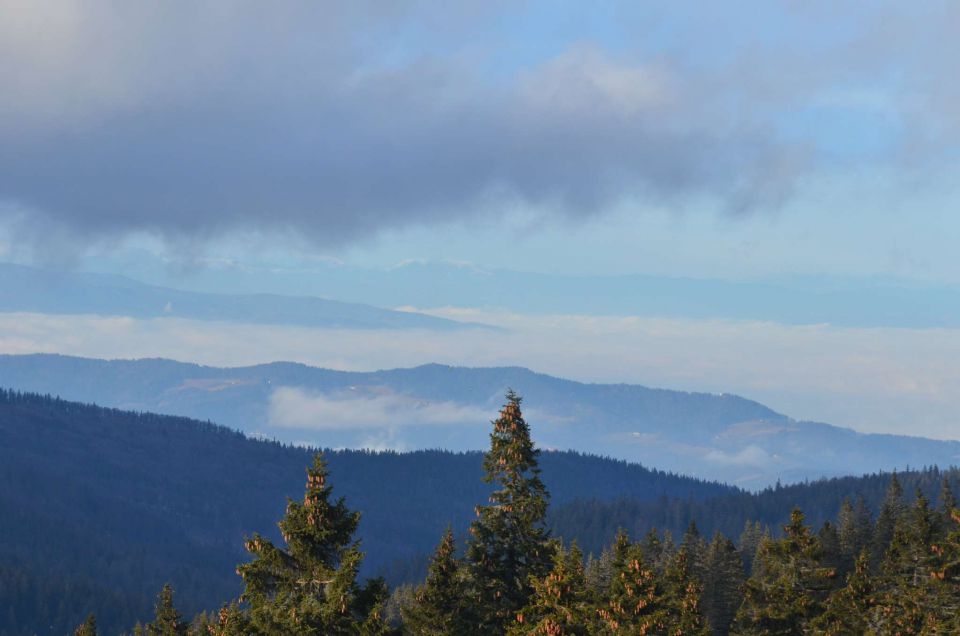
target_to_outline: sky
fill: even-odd
[[[638,275],[783,285],[902,286],[919,305],[960,285],[958,190],[960,171],[960,88],[951,80],[960,45],[953,32],[960,6],[947,1],[847,3],[808,1],[682,2],[263,2],[155,3],[0,0],[0,259],[49,267],[126,273],[151,282],[209,291],[324,292],[324,276],[344,281],[417,263],[573,277]],[[127,340],[98,339],[77,319],[6,317],[5,351],[49,350],[111,356],[162,355],[223,363],[296,357],[344,368],[405,366],[434,359],[461,364],[512,363],[590,381],[635,381],[657,386],[743,393],[794,415],[872,430],[919,432],[939,437],[960,437],[952,412],[960,412],[949,353],[960,344],[957,329],[917,325],[839,324],[826,300],[816,324],[798,325],[765,316],[599,315],[557,286],[557,310],[536,312],[466,299],[428,305],[371,286],[362,301],[447,315],[473,315],[541,337],[509,345],[486,342],[457,347],[416,334],[387,334],[369,351],[338,350],[341,334],[313,334],[331,348],[311,355],[288,345],[289,333],[273,331],[255,348],[192,324],[192,347],[154,324],[136,324]],[[631,341],[629,360],[617,353]]]

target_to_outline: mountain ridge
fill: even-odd
[[[448,306],[498,308],[524,313],[678,317],[701,319],[763,320],[793,325],[826,324],[849,327],[900,327],[923,328],[960,326],[960,288],[954,284],[921,282],[890,277],[779,276],[764,278],[718,278],[632,273],[611,275],[558,273],[482,267],[442,261],[412,261],[385,268],[363,268],[340,264],[285,265],[279,262],[266,267],[238,262],[231,269],[197,268],[183,284],[195,290],[227,288],[238,293],[278,288],[287,293],[311,293],[359,302],[422,307]],[[138,253],[136,260],[99,261],[100,268],[136,267],[137,274],[148,280],[173,284],[178,280],[148,254]]]
[[[122,408],[190,417],[217,422],[252,435],[298,444],[343,448],[365,448],[478,450],[486,447],[489,421],[507,387],[519,391],[529,406],[528,418],[537,425],[537,441],[545,448],[572,449],[650,465],[754,489],[773,484],[926,465],[954,466],[960,457],[960,443],[916,437],[860,433],[830,424],[795,420],[760,403],[734,395],[675,391],[628,384],[581,383],[517,367],[478,368],[431,364],[411,368],[359,372],[331,370],[286,361],[228,368],[158,359],[108,361],[51,354],[30,354],[22,356],[0,355],[0,385]]]
[[[386,309],[365,303],[340,301],[314,296],[299,296],[263,293],[237,294],[189,291],[148,284],[120,275],[46,270],[9,263],[0,263],[0,311],[63,314],[121,315],[139,318],[182,318],[202,320],[352,329],[424,329],[444,331],[471,328],[498,329],[478,323],[462,322],[415,312]]]

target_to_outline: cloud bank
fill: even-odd
[[[929,34],[947,28],[957,9],[941,2],[901,11],[888,6],[844,9],[822,3],[748,3],[736,9],[695,7],[704,20],[690,20],[682,3],[652,3],[642,10],[618,3],[585,17],[555,4],[463,3],[453,10],[430,3],[308,2],[159,3],[0,0],[0,215],[39,246],[100,241],[142,232],[193,243],[226,233],[247,231],[305,236],[318,245],[339,245],[391,229],[516,213],[584,218],[626,201],[677,207],[704,199],[731,213],[776,208],[822,155],[839,122],[887,113],[874,132],[899,148],[905,134],[914,150],[952,143],[956,97],[935,74],[957,51]],[[564,24],[588,24],[590,16],[604,28],[564,31]],[[767,33],[747,33],[742,25],[747,14]],[[811,131],[803,127],[810,118],[829,121]]]

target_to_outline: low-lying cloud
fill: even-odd
[[[710,463],[733,467],[749,467],[769,469],[779,463],[776,456],[756,445],[749,445],[734,452],[730,452],[720,449],[712,448],[705,451],[704,460]]]
[[[271,393],[269,405],[269,422],[271,426],[319,431],[330,430],[356,430],[377,429],[394,430],[409,426],[443,426],[486,423],[490,418],[490,410],[448,401],[432,401],[415,398],[386,390],[372,392],[368,390],[331,393],[323,393],[305,390],[297,387],[279,387]]]

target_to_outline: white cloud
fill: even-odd
[[[437,426],[484,423],[490,418],[489,410],[448,401],[428,401],[399,394],[389,390],[371,391],[366,390],[334,393],[322,393],[294,387],[279,387],[270,395],[269,414],[270,425],[278,427],[317,430],[338,430],[377,429],[391,431],[407,426]],[[377,436],[376,443],[364,444],[369,447],[394,447],[390,441]]]
[[[704,454],[704,459],[710,462],[724,466],[764,468],[768,469],[777,464],[777,457],[760,447],[754,445],[750,445],[733,453],[724,451],[719,449],[711,449]]]

